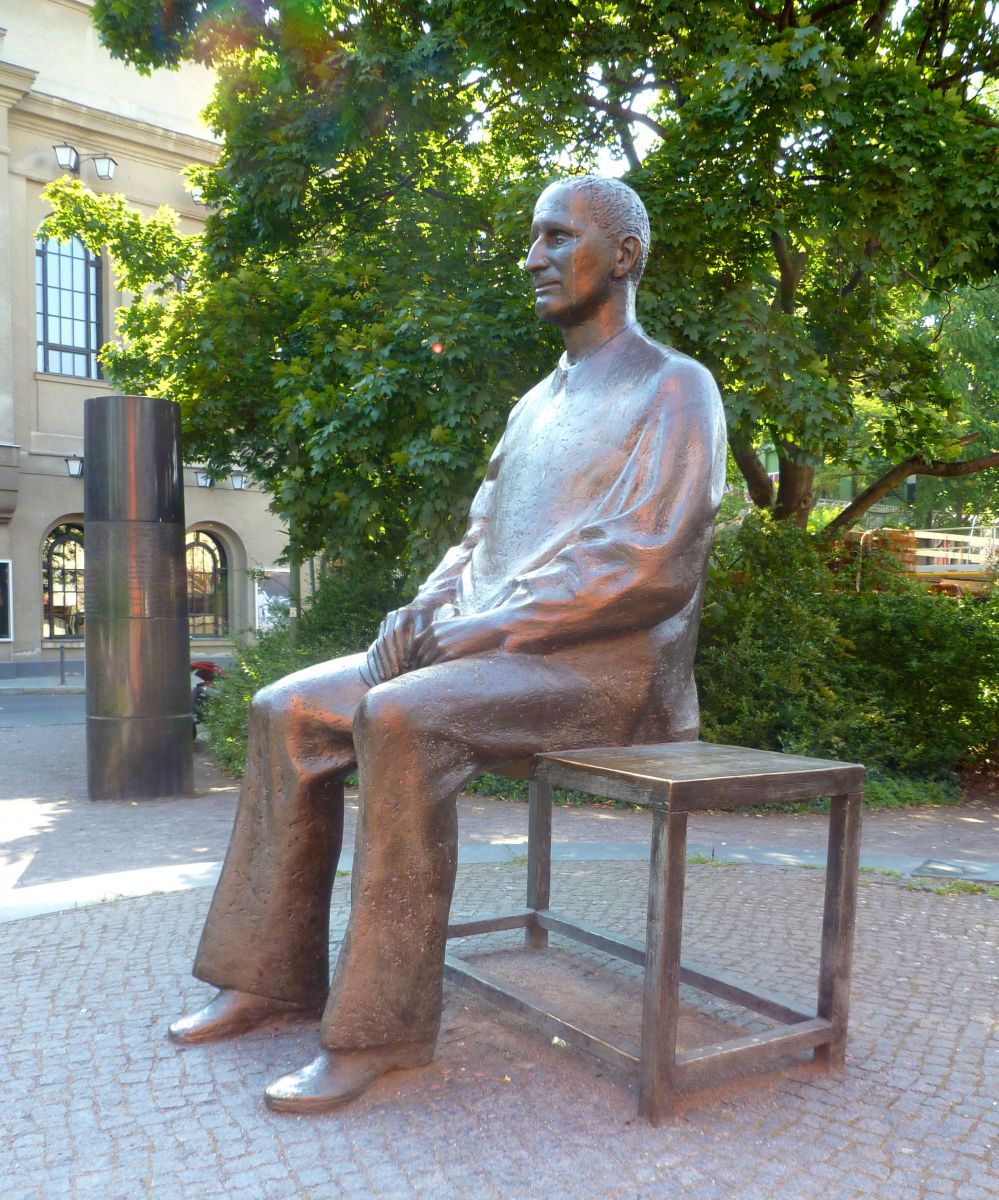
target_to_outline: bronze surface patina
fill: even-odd
[[[547,187],[536,204],[526,267],[534,284],[537,316],[561,329],[566,349],[555,370],[517,402],[473,504],[464,540],[450,550],[411,603],[387,616],[370,651],[298,671],[259,692],[251,706],[248,766],[230,847],[196,955],[194,974],[222,990],[206,1008],[171,1025],[173,1040],[192,1044],[242,1032],[293,1009],[323,1011],[318,1059],[267,1088],[267,1103],[281,1112],[321,1112],[351,1099],[387,1071],[430,1061],[441,1017],[446,930],[457,859],[456,796],[470,777],[543,751],[697,738],[698,706],[692,671],[710,535],[724,479],[725,429],[718,389],[704,367],[648,338],[635,320],[635,293],[648,250],[648,218],[636,193],[619,182],[583,175]],[[343,779],[357,764],[360,804],[349,923],[330,987],[327,943],[330,895],[343,835]]]
[[[102,395],[84,401],[86,568],[85,576],[86,722],[88,795],[97,802],[193,795],[192,726],[184,495],[179,405],[161,397]]]

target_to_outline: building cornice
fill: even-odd
[[[126,117],[42,93],[32,92],[17,103],[12,117],[20,126],[33,129],[47,137],[73,134],[89,148],[97,143],[110,151],[118,148],[132,159],[155,165],[162,164],[165,157],[175,159],[181,164],[196,163],[213,164],[218,155],[219,145],[211,140],[168,129],[137,119]]]
[[[93,7],[93,0],[48,0],[48,2],[74,11],[90,14]]]
[[[8,108],[19,104],[30,91],[37,76],[37,72],[11,63],[0,62],[0,105]]]

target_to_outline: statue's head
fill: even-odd
[[[537,316],[561,327],[584,321],[603,305],[618,297],[631,306],[648,257],[650,237],[648,215],[636,191],[618,180],[582,174],[552,183],[544,190],[536,203],[531,235],[532,244],[525,265],[534,282]]]

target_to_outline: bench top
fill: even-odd
[[[863,790],[864,770],[863,765],[696,741],[638,745],[627,747],[602,747],[539,754],[536,759],[536,776],[540,781],[641,803],[664,803],[672,808],[698,809],[753,804],[777,804],[790,801],[858,792]]]

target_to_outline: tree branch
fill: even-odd
[[[876,503],[910,475],[920,475],[938,477],[960,477],[999,467],[999,450],[975,458],[961,461],[925,460],[919,455],[913,455],[894,466],[865,489],[822,530],[821,538],[825,540],[840,532],[850,528]],[[979,434],[971,434],[958,440],[958,445],[966,445],[978,439]]]
[[[999,129],[999,121],[991,120],[978,115],[969,113],[965,110],[965,119],[970,123],[993,129]]]
[[[864,265],[860,264],[856,268],[847,282],[841,289],[840,295],[845,298],[855,290],[867,273]],[[880,245],[876,238],[869,238],[865,244],[865,257],[867,264],[870,264]]]
[[[979,71],[986,76],[995,72],[997,65],[996,60],[988,60],[982,63],[963,65],[961,68],[946,75],[935,78],[927,83],[927,89],[932,90],[938,90],[946,88],[958,83],[966,83],[971,75]]]
[[[886,23],[894,5],[894,0],[882,0],[864,23],[864,32],[869,35],[875,49],[878,46]]]
[[[817,9],[811,11],[807,14],[809,24],[815,24],[820,20],[836,12],[846,8],[852,8],[856,6],[858,0],[835,0],[835,2],[829,3]]]
[[[916,63],[922,65],[927,51],[929,47],[932,34],[939,7],[937,0],[933,0],[931,12],[926,16],[926,27],[919,47],[916,53],[915,58]]]
[[[621,122],[618,128],[618,132],[626,158],[629,164],[629,168],[633,170],[637,170],[641,164],[629,126],[626,122]]]
[[[755,450],[749,442],[730,435],[729,444],[733,456],[746,481],[748,493],[753,504],[760,508],[769,510],[773,508],[774,496],[774,485]]]
[[[647,115],[620,104],[609,101],[602,100],[592,96],[577,96],[578,101],[586,106],[598,109],[627,122],[638,122],[645,125],[664,139],[667,135],[668,131],[666,127]]]
[[[753,0],[748,0],[747,6],[751,14],[769,23],[778,24],[781,18],[779,14],[771,13],[760,5],[753,2]]]
[[[776,298],[780,310],[786,313],[793,313],[795,295],[807,258],[807,250],[792,251],[786,239],[776,231],[771,231],[771,241],[780,273],[780,285],[779,294]]]
[[[987,470],[999,465],[999,451],[994,451],[974,459],[952,462],[933,462],[911,473],[939,477],[961,477]]]

